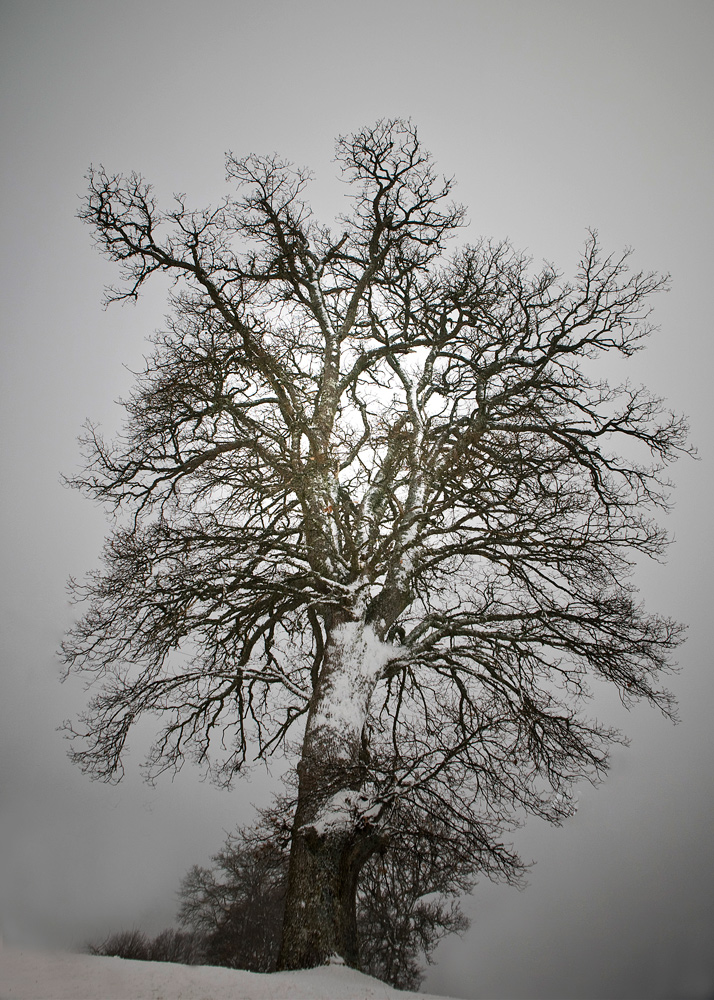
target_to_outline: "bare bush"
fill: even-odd
[[[139,929],[128,930],[112,933],[100,943],[87,945],[90,954],[142,961],[171,962],[190,965],[197,964],[208,964],[205,959],[205,937],[197,931],[189,931],[166,928],[152,939]]]
[[[88,949],[92,955],[118,957],[126,959],[145,961],[149,960],[151,944],[145,933],[137,929],[132,929],[113,933],[106,938],[98,945],[90,944]]]
[[[206,957],[205,939],[202,935],[194,931],[183,931],[172,928],[166,928],[149,942],[148,955],[149,960],[160,962],[170,962],[189,965],[200,964],[211,964]]]

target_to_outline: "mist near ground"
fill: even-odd
[[[60,685],[56,650],[73,617],[64,584],[95,566],[108,525],[103,512],[59,483],[81,464],[76,438],[88,416],[112,436],[123,419],[115,400],[128,394],[149,334],[163,322],[166,288],[151,288],[136,306],[101,310],[102,288],[117,277],[75,217],[89,164],[145,174],[164,203],[178,190],[195,206],[217,201],[223,192],[223,154],[275,151],[316,173],[308,194],[318,218],[328,222],[343,209],[344,186],[334,178],[333,139],[382,117],[411,116],[441,171],[457,178],[456,196],[469,208],[467,239],[510,237],[515,246],[572,274],[589,225],[613,252],[631,244],[636,267],[672,273],[672,290],[654,301],[657,331],[644,353],[604,374],[643,382],[688,416],[701,461],[682,460],[673,470],[675,509],[664,522],[675,540],[666,565],[639,565],[636,579],[647,607],[689,623],[689,637],[670,685],[679,699],[681,722],[675,727],[645,706],[628,713],[605,687],[595,687],[592,714],[625,730],[632,744],[614,754],[611,774],[599,789],[583,786],[579,814],[559,830],[533,821],[512,835],[524,858],[537,861],[525,891],[481,883],[464,905],[472,930],[441,945],[424,987],[434,993],[467,998],[702,998],[714,996],[714,748],[710,718],[714,695],[711,645],[713,538],[711,275],[714,271],[714,140],[712,124],[714,8],[710,2],[510,0],[366,0],[358,5],[334,0],[205,1],[3,0],[0,4],[0,103],[3,125],[0,168],[2,284],[0,391],[1,422],[0,932],[7,942],[72,949],[129,925],[153,933],[174,922],[179,881],[193,863],[206,864],[229,832],[279,787],[280,761],[269,774],[260,765],[230,793],[210,787],[194,768],[147,787],[138,768],[150,729],[135,735],[124,781],[115,787],[92,783],[68,762],[57,726],[80,711],[87,697],[79,680]]]

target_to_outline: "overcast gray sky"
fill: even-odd
[[[75,216],[89,163],[144,173],[164,199],[182,190],[196,206],[218,199],[223,190],[223,153],[277,152],[316,171],[311,201],[326,221],[339,209],[343,190],[334,179],[333,139],[382,117],[412,116],[441,170],[458,178],[457,196],[469,207],[469,237],[510,237],[516,246],[572,272],[588,226],[597,227],[606,248],[634,247],[637,266],[672,273],[672,291],[655,302],[659,331],[628,371],[689,415],[701,462],[682,461],[675,469],[676,510],[667,523],[676,538],[667,566],[642,566],[637,579],[649,607],[689,622],[690,634],[673,687],[680,700],[682,722],[676,728],[644,708],[627,715],[611,695],[598,689],[594,711],[632,736],[631,748],[615,754],[611,776],[599,790],[583,789],[580,812],[563,830],[532,822],[514,836],[525,857],[538,861],[525,892],[481,884],[466,904],[472,931],[443,945],[426,985],[431,991],[472,998],[714,997],[714,778],[712,622],[712,348],[714,9],[712,2],[495,0],[259,0],[176,0],[2,0],[0,4],[2,368],[2,649],[0,705],[0,934],[17,942],[71,947],[133,923],[153,932],[173,921],[177,883],[192,862],[206,863],[225,835],[269,794],[262,771],[229,794],[202,784],[192,769],[149,789],[138,774],[139,740],[124,783],[115,788],[91,783],[69,764],[56,726],[83,706],[82,684],[60,684],[55,651],[72,616],[63,587],[95,564],[106,528],[103,513],[58,482],[80,462],[75,438],[87,416],[116,431],[122,415],[114,400],[127,392],[147,334],[160,324],[165,304],[156,290],[136,306],[101,311],[102,286],[115,276]]]

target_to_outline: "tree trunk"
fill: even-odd
[[[328,632],[322,671],[308,716],[299,773],[298,801],[293,829],[283,937],[279,969],[307,968],[326,963],[332,955],[339,955],[348,965],[359,967],[356,921],[356,889],[360,869],[379,845],[380,837],[364,814],[368,804],[360,792],[363,781],[362,736],[370,701],[382,667],[388,658],[388,648],[365,622],[343,619]]]
[[[311,835],[296,829],[293,838],[279,969],[308,968],[327,963],[331,956],[338,955],[350,966],[359,968],[359,953],[356,918],[356,895],[358,876],[363,865],[381,843],[377,834],[364,831]]]

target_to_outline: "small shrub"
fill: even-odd
[[[201,964],[204,960],[205,944],[203,936],[195,932],[189,931],[180,931],[173,928],[167,928],[159,933],[154,939],[149,942],[149,957],[151,961],[176,963],[190,965]]]
[[[99,944],[89,944],[88,949],[91,955],[114,957],[143,961],[170,962],[189,965],[200,964],[206,961],[206,947],[205,936],[196,931],[180,931],[173,928],[166,928],[152,939],[137,929],[127,930],[112,934]]]
[[[135,960],[149,960],[150,942],[144,933],[136,929],[117,932],[110,935],[97,945],[90,944],[89,949],[90,953],[94,955],[116,957]]]

